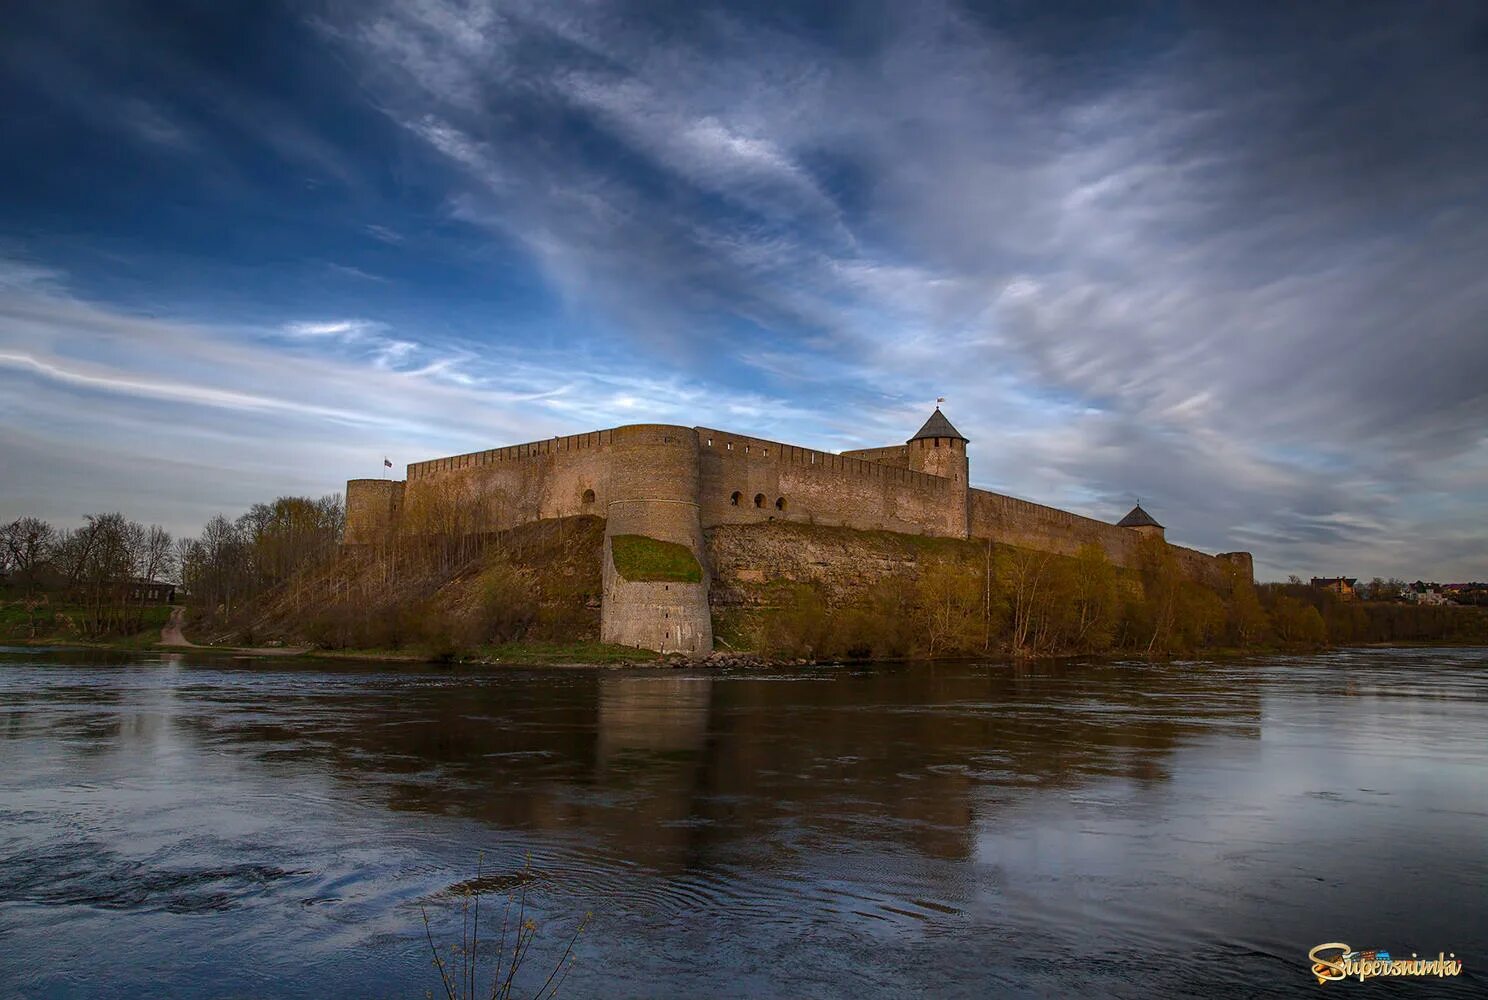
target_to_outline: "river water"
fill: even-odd
[[[367,665],[326,666],[169,655],[85,659],[74,653],[0,652],[0,995],[26,997],[419,997],[436,988],[420,908],[439,943],[460,937],[460,904],[482,854],[487,928],[513,885],[524,884],[540,936],[522,972],[541,984],[578,919],[592,911],[562,995],[577,997],[1163,996],[1315,994],[1305,953],[1322,942],[1462,958],[1461,979],[1329,984],[1326,991],[1418,996],[1483,995],[1488,975],[1488,650],[1367,650],[1217,663],[887,665],[728,673],[514,670],[473,674]]]

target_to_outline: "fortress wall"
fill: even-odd
[[[1217,556],[1213,556],[1194,549],[1168,544],[1184,574],[1190,578],[1215,587],[1220,587],[1225,578],[1225,570],[1229,561]]]
[[[880,464],[909,468],[909,450],[907,445],[895,445],[883,447],[842,451],[842,456]]]
[[[1113,563],[1128,568],[1137,567],[1141,538],[1138,532],[1058,509],[974,488],[970,493],[971,537],[1073,556],[1082,545],[1093,543],[1102,547]],[[1186,576],[1216,586],[1223,582],[1225,566],[1235,564],[1250,570],[1248,553],[1236,553],[1214,556],[1190,548],[1169,544],[1169,548]]]
[[[609,540],[616,534],[635,534],[686,545],[703,566],[707,566],[698,514],[699,475],[696,432],[691,428],[664,425],[634,425],[423,461],[408,466],[409,529],[417,531],[420,517],[450,517],[461,531],[501,530],[540,519],[589,514],[606,517],[601,634],[605,641],[665,651],[707,652],[713,648],[705,571],[702,584],[624,580],[615,572]]]
[[[614,430],[586,433],[414,463],[408,466],[408,505],[416,511],[439,495],[458,503],[469,531],[501,530],[539,519],[587,514],[603,516],[609,496],[608,483]],[[586,491],[593,492],[593,499],[586,500]]]
[[[1230,566],[1237,567],[1246,579],[1254,581],[1253,558],[1251,553],[1242,551],[1219,553],[1214,558]]]
[[[707,428],[696,428],[701,469],[700,511],[703,525],[765,523],[773,520],[933,535],[959,536],[964,533],[964,511],[959,503],[961,494],[948,480],[898,467]],[[754,506],[757,495],[764,495],[763,507]],[[733,493],[740,493],[737,506],[732,501]],[[784,509],[775,506],[783,497]]]
[[[975,538],[988,538],[996,542],[1072,555],[1083,545],[1093,543],[1101,546],[1113,562],[1125,566],[1134,565],[1140,540],[1134,531],[1058,509],[979,489],[971,489],[969,493],[970,535]]]

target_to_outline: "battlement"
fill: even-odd
[[[907,466],[898,466],[866,459],[853,452],[831,453],[699,426],[695,430],[703,447],[721,449],[753,461],[772,460],[777,463],[785,463],[817,468],[827,471],[879,480],[906,483],[933,490],[947,488],[946,478],[911,470]]]
[[[407,475],[410,480],[430,477],[445,472],[494,464],[534,459],[556,454],[603,447],[611,442],[613,430],[602,430],[581,434],[558,437],[413,463],[407,465]]]

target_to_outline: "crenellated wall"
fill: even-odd
[[[471,530],[500,530],[539,519],[586,514],[603,515],[608,498],[611,457],[618,428],[448,457],[409,465],[406,503],[412,513],[427,509],[439,492],[460,503]]]
[[[971,489],[969,493],[969,532],[972,537],[1072,556],[1083,544],[1092,543],[1100,545],[1114,562],[1126,566],[1136,558],[1139,536],[1130,530],[1058,509],[979,489]]]
[[[702,652],[712,648],[707,556],[703,532],[717,527],[772,523],[808,524],[951,538],[972,538],[1071,555],[1086,543],[1098,544],[1118,565],[1135,566],[1140,539],[1136,531],[1004,495],[969,488],[965,441],[959,438],[921,438],[899,445],[834,454],[711,428],[664,425],[631,425],[409,464],[407,481],[353,480],[347,484],[347,544],[369,544],[394,531],[496,531],[543,519],[589,514],[607,518],[603,574],[602,632],[606,640],[645,648]],[[706,571],[700,584],[627,581],[615,572],[609,539],[626,533],[687,545]],[[1171,549],[1189,576],[1217,583],[1230,565],[1251,569],[1246,552],[1213,556],[1173,545]]]
[[[844,450],[840,454],[845,457],[849,457],[875,463],[906,468],[910,466],[908,444],[866,449]]]
[[[697,428],[702,475],[701,514],[703,526],[784,521],[964,538],[964,513],[958,511],[955,486],[946,479],[900,467],[707,428]]]

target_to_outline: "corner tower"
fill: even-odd
[[[346,519],[343,540],[346,545],[368,545],[386,541],[394,532],[403,503],[406,481],[379,479],[357,479],[346,482],[345,509]]]
[[[911,470],[950,480],[953,509],[951,513],[953,525],[958,527],[960,536],[966,537],[968,532],[968,506],[969,466],[967,450],[968,440],[954,427],[937,406],[935,410],[916,434],[907,441],[908,466]]]

